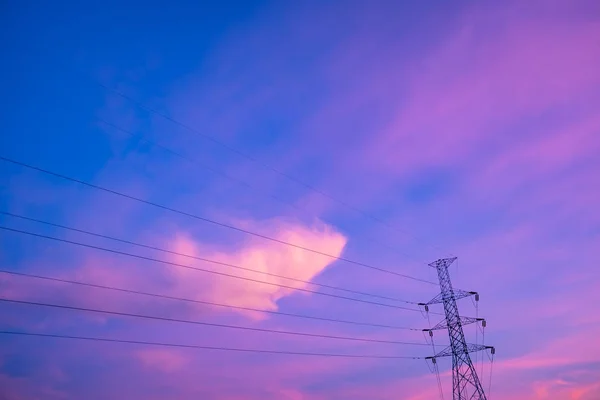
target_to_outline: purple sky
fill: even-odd
[[[451,269],[454,287],[481,292],[479,315],[488,319],[484,343],[496,346],[492,399],[600,399],[600,207],[600,2],[583,0],[468,2],[348,1],[172,3],[108,2],[94,8],[74,2],[4,2],[1,7],[3,133],[0,137],[0,155],[276,239],[425,280],[438,280],[427,263],[452,254],[459,257]],[[273,276],[281,276],[422,303],[437,295],[438,287],[248,235],[0,161],[0,210],[260,271],[269,276],[67,231],[2,214],[2,226],[288,286],[284,288],[147,261],[1,230],[0,268],[239,307],[422,329],[429,325],[419,312],[307,293],[305,289],[412,308],[409,304],[359,296]],[[423,360],[334,358],[242,353],[6,335],[0,334],[0,399],[130,399],[367,400],[439,398],[436,379]],[[417,342],[411,345],[316,338],[159,321],[0,302],[0,330],[283,351],[426,357],[433,354],[421,332],[337,323],[121,293],[0,273],[0,297],[264,329],[388,341]],[[450,359],[439,361],[446,398],[451,398]],[[462,315],[476,315],[471,300],[459,301]],[[435,335],[438,350],[449,341],[442,330]],[[476,342],[475,325],[464,327],[470,342]],[[484,362],[482,380],[488,386],[490,363]]]

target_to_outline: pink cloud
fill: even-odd
[[[277,301],[294,293],[296,289],[308,288],[309,284],[243,270],[232,269],[225,266],[205,264],[209,269],[221,271],[248,278],[292,287],[292,289],[224,277],[198,274],[195,270],[172,269],[169,274],[178,293],[185,293],[189,296],[239,306],[272,310],[277,310]],[[225,251],[216,251],[204,246],[188,236],[180,234],[176,237],[171,246],[175,251],[194,256],[207,258],[241,267],[309,282],[331,264],[335,259],[277,243],[253,242]],[[317,221],[311,226],[275,220],[263,222],[254,222],[246,221],[244,225],[256,227],[260,226],[278,240],[295,244],[339,257],[348,239],[328,225]],[[261,319],[267,316],[255,312],[240,310],[243,315],[255,319]],[[186,257],[176,256],[177,262],[189,264],[190,260]]]
[[[560,379],[553,379],[555,380],[540,381],[533,383],[534,399],[571,400],[583,400],[587,399],[592,400],[600,393],[600,383],[584,384],[578,384]]]
[[[600,360],[600,350],[595,346],[580,346],[579,343],[593,343],[594,339],[600,335],[600,328],[589,327],[586,329],[577,329],[576,333],[571,333],[566,336],[560,336],[548,341],[542,346],[521,357],[506,360],[498,363],[498,368],[501,372],[504,368],[508,370],[544,368],[587,363],[593,363]]]
[[[516,8],[507,12],[471,12],[465,17],[462,29],[415,67],[416,71],[408,80],[411,84],[411,100],[406,107],[402,107],[396,120],[375,147],[371,160],[374,165],[382,162],[399,171],[419,165],[445,165],[456,162],[467,155],[472,156],[485,143],[494,140],[486,132],[501,123],[508,124],[525,115],[539,112],[553,106],[561,105],[590,93],[592,87],[600,83],[600,78],[596,72],[600,64],[600,49],[596,39],[600,34],[600,25],[592,22],[520,17],[521,10]],[[490,25],[497,28],[490,32]]]
[[[511,208],[516,211],[525,210],[534,200],[539,207],[554,203],[564,211],[571,212],[578,210],[585,210],[588,217],[597,218],[593,206],[600,197],[600,190],[594,185],[587,184],[594,175],[594,157],[600,150],[600,119],[595,114],[558,129],[544,131],[543,135],[521,141],[518,145],[505,149],[492,156],[486,164],[471,176],[469,185],[473,190],[473,196],[486,202],[496,204],[519,199]]]
[[[167,372],[167,373],[180,371],[183,368],[189,363],[188,358],[186,357],[179,351],[160,349],[153,349],[149,348],[138,351],[136,354],[139,359],[144,366],[158,370],[162,372]]]
[[[278,310],[277,301],[296,293],[307,294],[296,289],[313,288],[310,284],[199,261],[185,256],[157,254],[151,256],[181,264],[286,286],[286,288],[212,274],[168,265],[164,265],[96,252],[86,253],[82,265],[53,275],[66,279],[120,288],[127,288],[173,296],[245,307],[272,310]],[[161,247],[194,257],[201,257],[258,271],[310,282],[335,260],[332,258],[277,243],[261,241],[252,241],[230,246],[227,250],[204,244],[184,233],[154,239]],[[159,300],[151,298],[114,293],[107,297],[105,290],[68,286],[65,292],[65,284],[2,275],[2,295],[16,299],[35,300],[60,296],[78,300],[81,305],[103,309],[121,309],[124,304],[140,309],[149,309]],[[246,220],[242,225],[261,231],[278,239],[338,257],[342,254],[347,238],[328,225],[316,220],[310,225],[282,220],[260,221]],[[264,319],[268,314],[236,309],[239,314],[257,320]],[[40,261],[33,269],[42,273],[49,267]],[[217,312],[227,312],[235,309],[217,308]],[[138,255],[139,249],[132,248],[128,250]]]

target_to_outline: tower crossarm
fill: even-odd
[[[463,326],[481,321],[484,321],[484,318],[482,318],[466,317],[460,316],[460,324]],[[429,329],[423,329],[423,331],[429,331],[446,329],[448,328],[448,324],[446,320],[443,320]]]
[[[476,344],[466,344],[466,346],[463,350],[463,353],[471,353],[484,350],[491,349],[493,350],[495,348],[492,346],[488,346]],[[453,350],[450,345],[443,350],[439,352],[434,356],[430,357],[426,357],[426,359],[445,357],[453,356]]]
[[[448,292],[443,292],[435,296],[433,299],[426,303],[419,303],[419,305],[426,306],[424,305],[443,304],[446,297],[450,297],[454,299],[454,300],[458,300],[466,297],[475,296],[479,293],[472,291],[466,291],[459,289],[454,289]]]

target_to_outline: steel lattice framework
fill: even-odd
[[[494,352],[493,347],[480,345],[467,344],[465,338],[462,326],[482,320],[478,318],[461,317],[455,300],[477,294],[476,292],[469,292],[453,289],[448,268],[457,258],[453,258],[440,259],[428,265],[437,270],[441,290],[440,294],[427,303],[420,303],[427,307],[432,304],[443,304],[446,320],[427,330],[447,329],[450,341],[450,346],[434,356],[428,358],[434,360],[439,357],[452,357],[453,400],[487,400],[484,390],[470,356],[471,352],[490,349]]]

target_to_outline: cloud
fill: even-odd
[[[162,253],[147,255],[176,263],[237,276],[241,279],[217,275],[195,270],[99,253],[87,253],[81,266],[63,271],[59,274],[62,278],[121,288],[135,289],[173,296],[257,309],[278,310],[278,301],[295,293],[307,294],[297,289],[311,288],[310,282],[334,262],[334,258],[325,256],[287,245],[257,239],[236,244],[216,246],[203,243],[182,232],[153,239],[161,247],[182,254],[166,256]],[[83,288],[70,286],[68,291],[64,291],[64,284],[51,283],[34,280],[25,282],[22,278],[2,277],[2,295],[19,299],[61,298],[104,309],[118,309],[124,306],[141,310],[154,309],[159,300],[140,296],[133,296],[116,293],[106,296],[105,290]],[[348,239],[329,225],[317,220],[310,224],[279,219],[263,221],[246,220],[239,223],[246,228],[262,232],[278,240],[339,257]],[[297,281],[195,260],[190,257],[200,257],[261,272],[304,281]],[[214,311],[234,310],[245,317],[257,320],[266,318],[269,314],[226,308],[219,308]],[[36,270],[47,270],[48,266],[41,262]],[[139,255],[140,249],[131,248],[127,250]],[[263,284],[250,280],[258,280],[271,284]],[[283,288],[275,285],[288,286]]]
[[[582,384],[574,382],[570,382],[564,379],[552,379],[554,380],[537,381],[533,383],[533,391],[535,395],[534,399],[571,400],[594,400],[600,393],[600,383]]]
[[[333,258],[278,243],[260,241],[255,241],[223,251],[216,251],[196,241],[188,235],[179,233],[171,243],[171,248],[178,252],[199,257],[203,257],[253,270],[310,282],[334,261]],[[283,288],[276,286],[212,275],[199,275],[196,271],[173,269],[170,275],[176,292],[183,293],[193,297],[238,306],[274,310],[278,309],[277,302],[283,298],[297,292],[297,289],[309,288],[310,284],[253,272],[234,269],[219,265],[211,269],[233,274],[246,278],[289,286],[291,288]],[[243,225],[250,228],[262,227],[261,232],[265,232],[278,240],[295,244],[337,257],[341,256],[347,239],[330,226],[318,221],[309,226],[281,220],[274,220],[264,222],[246,221]],[[255,320],[265,318],[265,314],[241,310],[236,311]],[[175,256],[176,262],[189,263],[187,257]]]
[[[187,358],[183,356],[180,352],[172,350],[156,349],[145,349],[137,352],[137,356],[144,366],[156,369],[163,372],[176,372],[182,369],[188,362]]]
[[[545,110],[570,103],[580,105],[600,82],[600,78],[595,71],[600,63],[600,51],[596,39],[600,33],[600,26],[597,22],[561,19],[559,15],[524,17],[522,8],[514,5],[496,13],[475,9],[463,15],[461,28],[445,40],[423,60],[419,60],[419,67],[410,77],[409,102],[400,108],[396,119],[374,144],[373,157],[369,159],[371,166],[382,165],[400,172],[421,165],[452,165],[467,156],[475,158],[483,145],[489,148],[494,142],[501,143],[494,135],[500,126],[513,126],[524,117],[536,115]],[[511,134],[497,132],[504,136]]]

